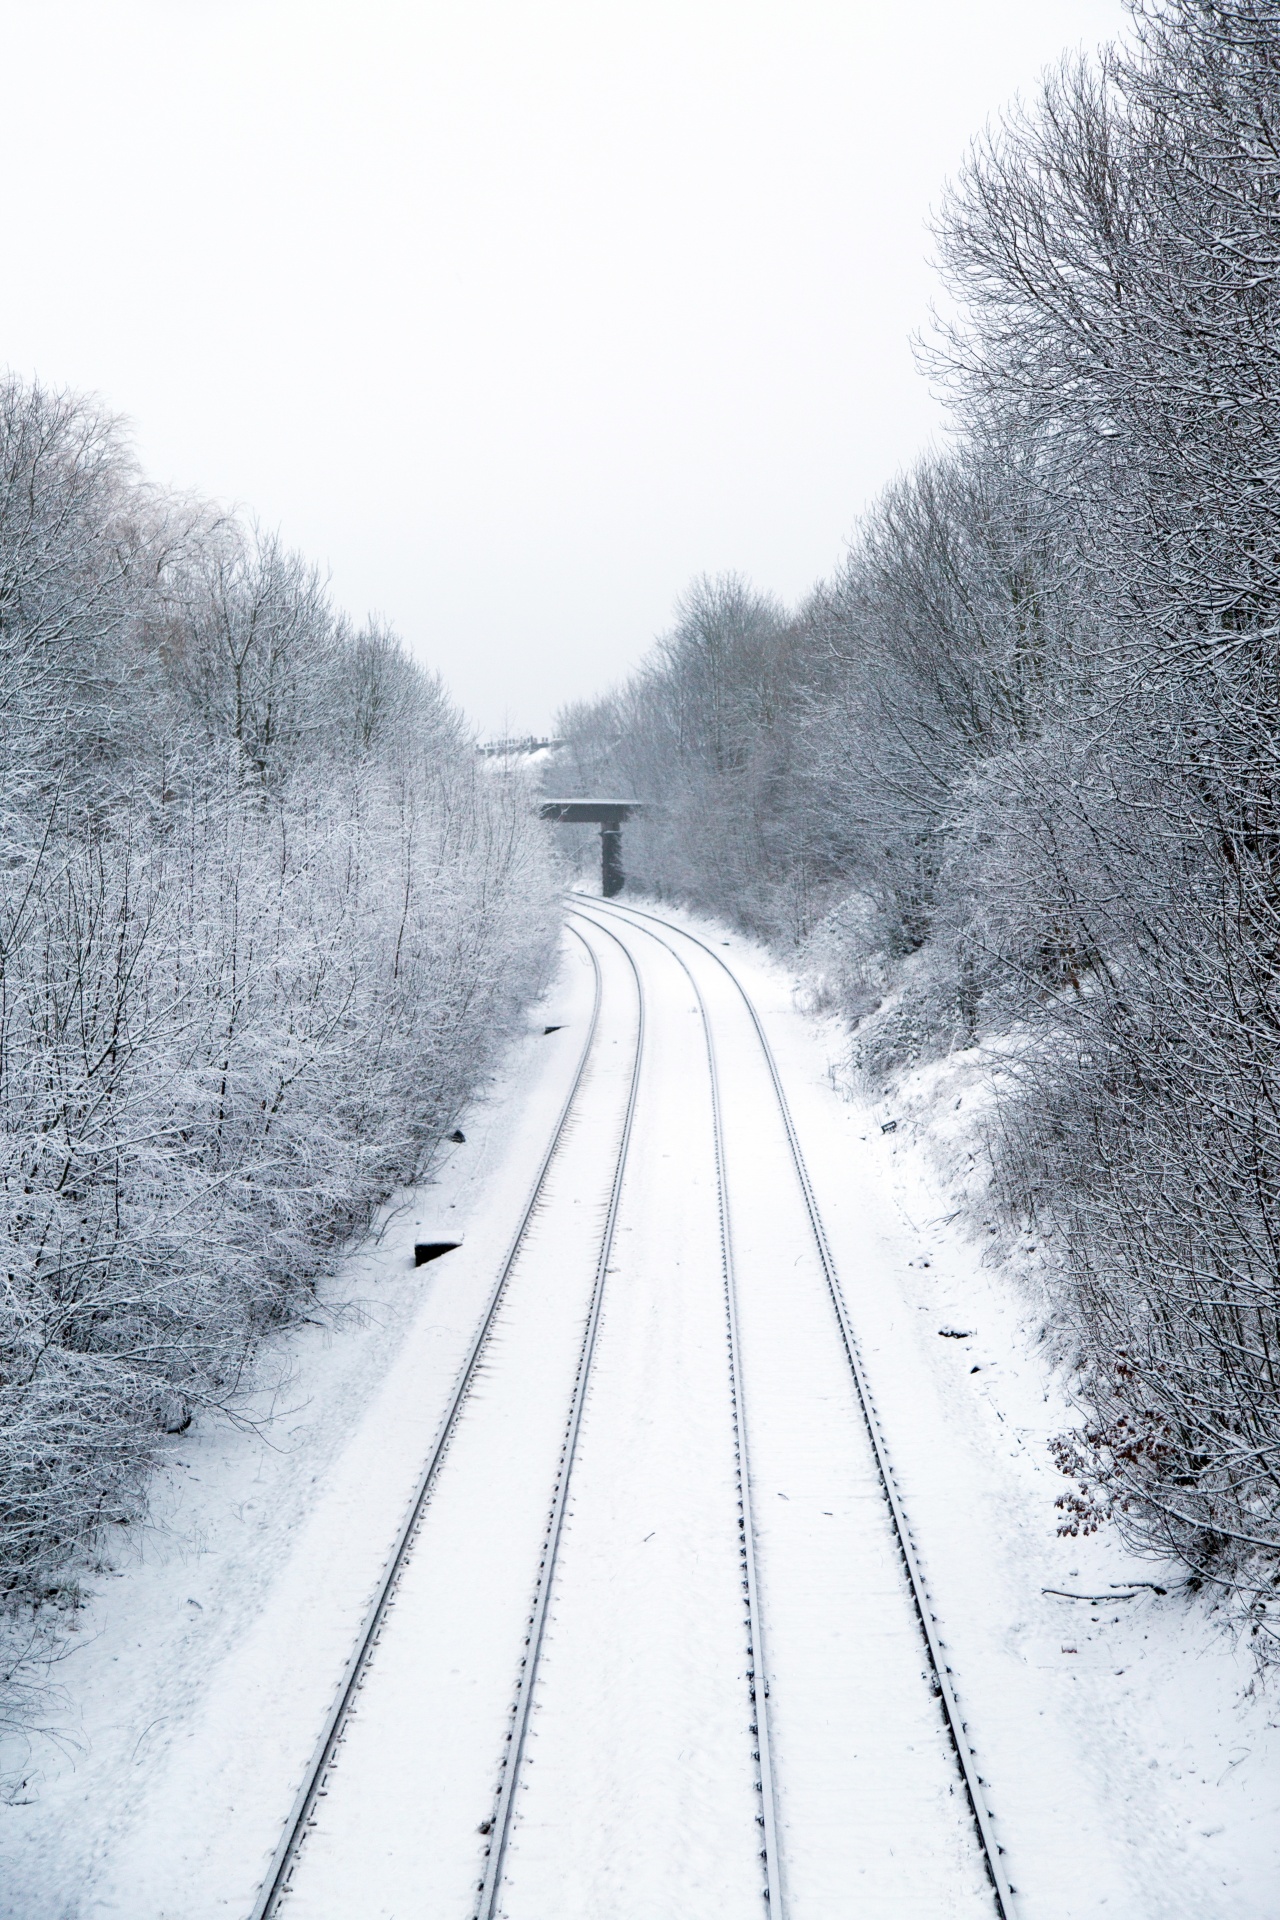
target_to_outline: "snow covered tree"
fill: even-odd
[[[477,775],[474,753],[440,686],[378,625],[355,633],[332,608],[315,569],[266,534],[145,486],[118,428],[85,401],[7,380],[0,388],[0,1181],[5,1254],[0,1302],[0,1598],[13,1617],[74,1582],[78,1556],[106,1520],[135,1514],[162,1434],[181,1429],[197,1409],[233,1406],[261,1337],[307,1303],[334,1253],[396,1184],[421,1172],[545,968],[558,917],[549,850],[523,795]]]

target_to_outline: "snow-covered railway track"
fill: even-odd
[[[515,1795],[526,1745],[575,1454],[577,1448],[617,1224],[619,1203],[632,1133],[644,1053],[645,999],[642,978],[626,946],[614,938],[630,967],[636,990],[636,1036],[633,1065],[579,1362],[576,1372],[525,1642],[526,1652],[521,1658],[511,1724],[501,1765],[501,1781],[490,1831],[476,1920],[497,1920],[501,1895],[504,1863],[512,1825]],[[599,962],[587,943],[599,980]]]
[[[668,949],[681,967],[695,998],[706,1056],[714,1148],[715,1196],[729,1366],[729,1405],[733,1439],[736,1510],[748,1665],[747,1676],[752,1721],[747,1729],[755,1742],[752,1752],[761,1807],[758,1819],[761,1830],[762,1892],[773,1920],[781,1920],[785,1912],[780,1854],[777,1838],[776,1803],[769,1717],[765,1633],[757,1569],[746,1412],[740,1384],[742,1367],[729,1199],[725,1168],[724,1129],[715,1039],[704,999],[693,973],[673,949]],[[602,925],[588,914],[581,915],[590,925]],[[637,989],[643,994],[643,982],[636,968]],[[605,925],[601,928],[617,941],[617,934]]]
[[[589,909],[615,924],[630,924],[668,952],[687,975],[696,995],[704,1028],[716,1107],[717,1157],[727,1243],[728,1207],[724,1168],[725,1150],[712,1021],[703,992],[680,947],[698,952],[730,986],[748,1021],[767,1074],[811,1239],[856,1395],[856,1399],[927,1666],[927,1676],[938,1705],[992,1900],[1002,1920],[1014,1920],[1014,1897],[966,1725],[925,1577],[809,1173],[770,1042],[755,1006],[734,971],[712,947],[687,930],[637,908],[590,899]],[[730,1253],[727,1245],[725,1274],[732,1315],[735,1292]],[[735,1358],[735,1395],[742,1413],[741,1361]],[[774,1839],[772,1872],[779,1874],[783,1852]]]
[[[685,1159],[655,1179],[652,1164],[638,1172],[625,1231],[637,1232],[654,1199],[675,1214],[692,1189],[686,1232],[696,1214],[701,1231],[691,1264],[704,1311],[685,1352],[696,1355],[703,1420],[717,1427],[724,1473],[698,1476],[702,1503],[692,1527],[685,1514],[683,1570],[706,1549],[708,1509],[728,1495],[719,1513],[719,1606],[714,1639],[693,1662],[705,1672],[713,1650],[720,1723],[711,1731],[689,1717],[676,1740],[652,1706],[664,1690],[654,1643],[641,1644],[640,1620],[626,1608],[624,1572],[616,1562],[618,1502],[600,1503],[601,1485],[614,1477],[618,1437],[645,1407],[641,1376],[619,1378],[618,1351],[632,1345],[646,1316],[661,1318],[642,1283],[653,1272],[647,1234],[620,1263],[625,1278],[615,1283],[614,1366],[598,1391],[585,1465],[596,1486],[577,1489],[576,1518],[606,1564],[592,1633],[591,1576],[580,1557],[561,1573],[557,1564],[600,1319],[622,1192],[622,1158],[601,1249],[600,1276],[540,1570],[476,1920],[502,1920],[502,1916],[649,1912],[680,1894],[658,1892],[664,1855],[668,1881],[706,1912],[782,1914],[760,1599],[756,1573],[746,1430],[738,1387],[740,1360],[717,1069],[712,1032],[693,977],[684,970],[701,1024],[707,1071],[707,1106],[688,1112],[691,1136],[707,1147],[704,1183]],[[698,1819],[696,1805],[679,1807],[681,1762],[689,1762],[689,1734],[702,1735],[704,1767],[718,1778],[703,1788],[713,1825],[700,1844],[704,1858],[676,1865]],[[599,1717],[580,1711],[596,1666],[634,1665],[640,1689],[620,1692],[623,1753]],[[702,1606],[697,1577],[664,1587],[655,1647],[668,1646]],[[667,1825],[647,1812],[627,1779],[656,1744],[668,1796]],[[522,1809],[535,1709],[550,1709],[552,1727],[541,1777],[542,1808]],[[647,1159],[667,1132],[671,1058],[658,1058],[646,1113]],[[629,940],[585,914],[582,923],[623,955],[635,982],[640,1033],[646,1026],[646,982]],[[577,1677],[539,1674],[552,1603],[573,1616],[555,1651]],[[658,1449],[658,1474],[638,1475],[638,1491],[660,1501],[653,1518],[670,1522],[670,1445]],[[718,1263],[727,1365],[706,1333],[713,1324],[710,1254]],[[522,1856],[514,1886],[505,1872],[512,1843]],[[735,1645],[731,1582],[742,1589]],[[564,1765],[564,1733],[578,1754]],[[689,1106],[682,1074],[678,1089],[681,1106]],[[748,1778],[754,1790],[749,1799],[738,1790]],[[588,1791],[573,1758],[585,1763]]]
[[[443,1467],[490,1350],[514,1274],[547,1191],[549,1177],[577,1116],[589,1067],[601,1046],[602,971],[593,944],[577,935],[592,968],[593,990],[587,1030],[573,1076],[507,1251],[455,1383],[432,1446],[353,1649],[332,1706],[252,1910],[251,1920],[270,1920],[295,1890],[295,1875],[316,1822],[320,1802],[328,1797],[339,1754],[355,1716],[358,1700],[407,1571]],[[502,1759],[501,1819],[505,1822],[523,1734],[531,1675],[537,1653],[584,1390],[587,1381],[631,1129],[643,1049],[644,1016],[642,987],[636,974],[637,1004],[635,1040],[606,1210],[573,1385],[569,1417],[561,1445],[550,1519],[542,1544],[532,1617],[516,1682],[509,1743]],[[501,1849],[491,1845],[487,1851],[496,1868]],[[492,1870],[486,1877],[485,1889],[497,1883]]]

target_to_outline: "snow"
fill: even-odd
[[[468,1399],[329,1785],[295,1875],[286,1910],[293,1920],[338,1920],[355,1912],[374,1920],[414,1911],[468,1914],[484,1869],[485,1840],[478,1827],[493,1805],[533,1587],[594,1277],[601,1218],[613,1178],[619,1128],[631,1077],[632,1013],[622,957],[601,954],[605,978],[601,1029],[583,1090],[592,1124],[574,1126],[552,1166],[531,1234],[518,1259],[484,1361],[480,1383]]]
[[[841,1030],[803,1013],[792,977],[741,938],[688,920],[748,985],[778,1056],[1025,1919],[1272,1920],[1280,1907],[1280,1712],[1217,1617],[1109,1535],[1061,1540],[1047,1439],[1073,1418],[1026,1263],[993,1260],[981,1218],[956,1217],[981,1072],[966,1055],[903,1080],[890,1102],[867,1102],[844,1083]],[[561,979],[431,1185],[403,1196],[324,1290],[324,1322],[295,1332],[238,1428],[210,1423],[173,1442],[145,1531],[121,1537],[55,1673],[44,1728],[5,1753],[12,1794],[0,1811],[0,1911],[11,1920],[191,1920],[247,1914],[575,1067],[590,1003],[590,970],[571,941]],[[505,1878],[509,1918],[760,1914],[755,1804],[705,1061],[692,992],[675,963],[640,933],[628,934],[649,993],[646,1062]],[[718,1037],[787,1909],[794,1917],[990,1912],[847,1374],[746,1016],[711,961],[691,955]],[[601,1033],[582,1099],[373,1664],[285,1911],[296,1916],[468,1915],[493,1797],[634,1038],[634,995],[623,956],[595,933],[606,983]],[[461,1249],[414,1271],[412,1243],[462,1227]],[[1100,1606],[1042,1589],[1135,1595]]]

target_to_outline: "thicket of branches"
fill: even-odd
[[[316,570],[268,535],[146,485],[115,425],[91,404],[11,379],[0,382],[0,1185],[5,1211],[0,1299],[0,1603],[12,1616],[65,1590],[102,1525],[134,1514],[159,1435],[183,1429],[196,1408],[233,1404],[258,1340],[306,1304],[318,1273],[391,1188],[422,1168],[545,965],[556,913],[545,848],[524,796],[483,775],[439,684],[375,624],[357,632],[333,611]]]
[[[960,319],[937,332],[928,359],[955,408],[951,444],[889,490],[863,524],[839,573],[790,618],[735,579],[702,583],[680,608],[674,634],[618,696],[565,717],[585,777],[665,801],[668,815],[632,838],[632,866],[655,889],[714,907],[771,936],[823,945],[873,1068],[993,1030],[1020,1032],[1018,1083],[1000,1107],[999,1176],[1011,1203],[1056,1223],[1069,1259],[1062,1309],[1078,1334],[1087,1425],[1062,1444],[1071,1526],[1112,1511],[1131,1534],[1242,1597],[1263,1640],[1270,1636],[1280,1564],[1280,100],[1279,0],[1141,0],[1124,45],[1064,64],[974,148],[938,220],[942,265]]]

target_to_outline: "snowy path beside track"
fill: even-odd
[[[172,1519],[88,1608],[55,1705],[61,1742],[36,1739],[12,1807],[0,1806],[0,1913],[8,1920],[244,1920],[570,1083],[591,1007],[590,966],[572,940],[560,982],[452,1162],[334,1281],[332,1299],[370,1302],[364,1327],[297,1335],[287,1414],[263,1441],[213,1428],[175,1446],[158,1492]],[[1033,1349],[1034,1315],[952,1221],[909,1131],[883,1138],[864,1104],[838,1096],[828,1069],[841,1037],[797,1012],[788,976],[738,939],[689,921],[751,991],[774,1046],[903,1488],[1025,1920],[1276,1920],[1280,1743],[1266,1697],[1243,1698],[1248,1665],[1191,1607],[1151,1596],[1093,1614],[1039,1591],[1153,1576],[1108,1541],[1058,1541],[1045,1436],[1066,1417],[1055,1382]],[[635,1117],[497,1910],[512,1920],[662,1920],[767,1914],[762,1898],[708,1072],[694,990],[674,958],[635,922],[607,916],[640,968],[648,1020]],[[713,959],[683,946],[710,1013],[719,1063],[783,1871],[787,1920],[989,1915],[994,1909],[924,1659],[868,1443],[766,1075],[740,998]],[[635,1045],[635,983],[597,908],[602,1020],[580,1100],[435,1490],[281,1914],[303,1920],[470,1920],[491,1813]],[[468,1227],[462,1249],[416,1274],[407,1268],[412,1239],[458,1220]],[[947,1325],[975,1329],[967,1343],[937,1337]]]

